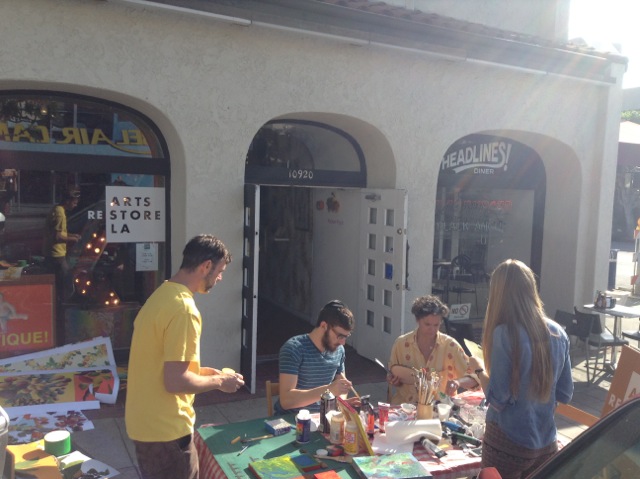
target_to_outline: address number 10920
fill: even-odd
[[[313,170],[299,169],[292,169],[294,170],[289,170],[289,179],[300,179],[305,180],[305,179],[309,180],[313,179],[314,174]]]

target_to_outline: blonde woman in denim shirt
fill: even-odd
[[[525,477],[557,451],[557,432],[554,416],[557,401],[567,403],[572,399],[573,389],[568,338],[564,330],[555,322],[547,318],[537,290],[535,275],[527,265],[517,260],[506,260],[498,266],[492,274],[482,342],[485,364],[477,357],[470,358],[470,368],[476,372],[483,388],[488,404],[486,431],[483,440],[482,467],[497,467],[503,479],[517,479]]]

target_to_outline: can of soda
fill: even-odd
[[[320,407],[320,420],[318,430],[323,433],[328,434],[330,431],[330,422],[326,416],[328,412],[336,410],[337,406],[337,402],[335,397],[328,388],[321,396]]]
[[[311,418],[308,410],[304,409],[301,409],[296,416],[296,442],[300,444],[305,444],[310,441],[311,423]]]

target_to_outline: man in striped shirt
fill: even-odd
[[[353,385],[345,376],[345,353],[344,344],[354,328],[354,320],[352,312],[341,301],[335,300],[326,304],[319,313],[315,328],[309,333],[290,338],[280,349],[279,360],[279,377],[280,389],[279,398],[275,405],[276,414],[287,414],[303,408],[315,412],[319,411],[321,395],[328,389],[336,396],[346,397]]]

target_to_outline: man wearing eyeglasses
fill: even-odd
[[[304,408],[316,413],[320,408],[320,397],[328,389],[336,396],[346,397],[352,387],[352,383],[345,377],[345,353],[344,344],[354,328],[354,320],[352,312],[341,301],[335,300],[326,304],[320,311],[315,328],[309,333],[290,338],[280,349],[279,362],[279,373],[280,393],[274,407],[276,414],[287,414]]]

